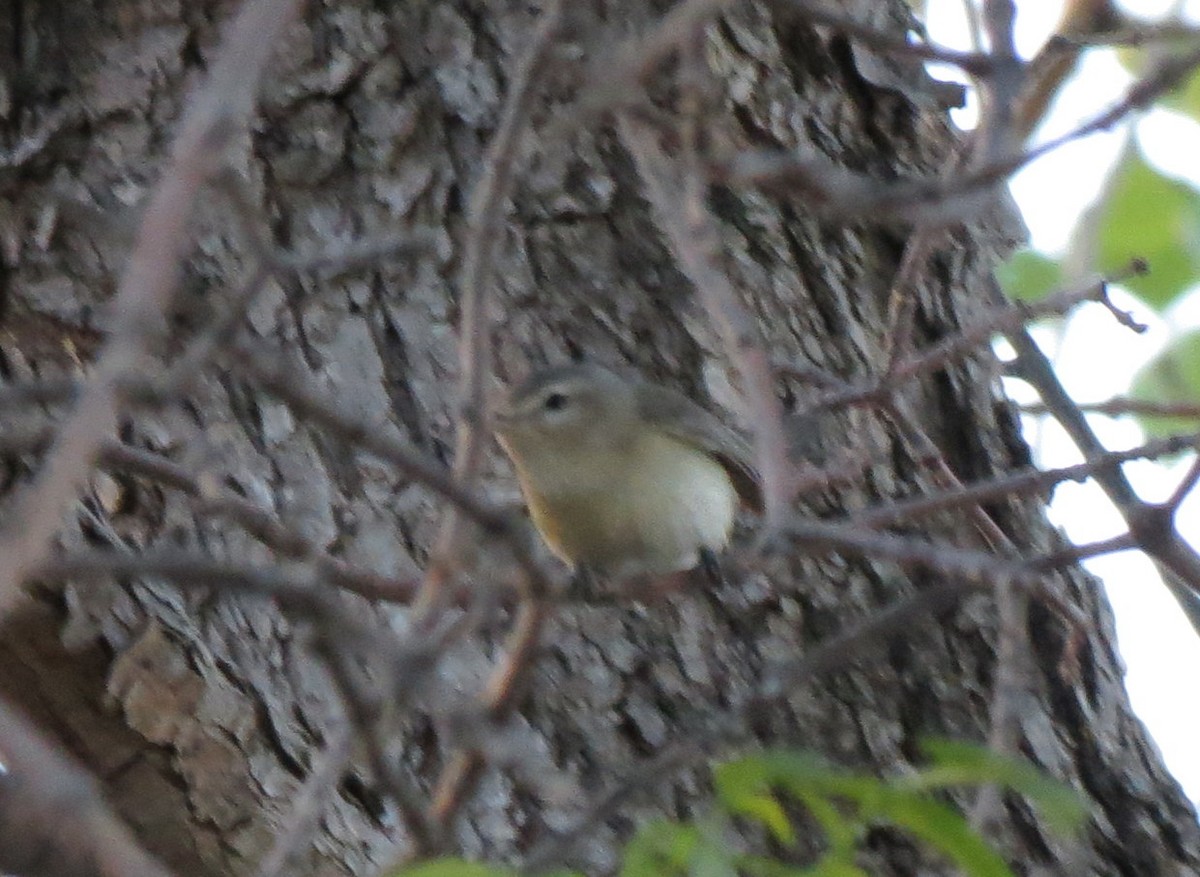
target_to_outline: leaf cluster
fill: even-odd
[[[809,751],[775,750],[752,754],[718,765],[714,770],[715,801],[711,811],[695,821],[654,820],[642,826],[622,851],[621,877],[725,877],[742,874],[764,877],[869,877],[858,861],[867,832],[882,827],[900,830],[952,864],[966,877],[1012,877],[1014,872],[963,814],[948,803],[944,793],[994,784],[1028,798],[1051,828],[1063,834],[1077,831],[1087,814],[1079,795],[1027,763],[972,744],[943,740],[926,741],[927,768],[887,778],[841,767]],[[395,877],[513,877],[518,872],[455,858],[430,860],[398,873]],[[738,824],[763,829],[773,842],[775,855],[746,852],[739,840]],[[798,864],[801,833],[818,825],[821,838],[805,838],[804,848],[821,848],[817,861]],[[573,877],[578,872],[560,871],[556,877]],[[812,818],[799,821],[800,811]]]

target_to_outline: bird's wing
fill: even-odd
[[[763,506],[759,475],[753,463],[753,449],[744,438],[705,409],[677,391],[643,382],[638,389],[638,405],[641,416],[658,427],[669,436],[712,455],[724,468],[743,503],[757,511],[761,511]]]

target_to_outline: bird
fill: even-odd
[[[728,545],[739,504],[761,511],[762,497],[749,443],[738,433],[679,391],[590,362],[544,368],[511,389],[494,414],[494,434],[512,463],[534,525],[551,552],[577,572],[581,570],[614,578],[659,577],[701,567],[713,574],[716,555]]]

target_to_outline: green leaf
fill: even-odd
[[[815,867],[797,870],[762,859],[738,859],[738,868],[744,872],[771,877],[859,877],[854,861],[866,825],[883,824],[902,829],[939,851],[968,877],[1013,877],[1007,864],[955,809],[932,798],[930,793],[954,786],[997,783],[1027,796],[1056,828],[1076,827],[1086,813],[1074,791],[1054,781],[1023,761],[996,755],[982,746],[946,741],[930,741],[926,748],[934,765],[915,774],[889,780],[839,768],[808,752],[772,751],[745,757],[716,769],[716,785],[722,801],[734,812],[754,812],[756,807],[770,812],[773,818],[784,818],[779,802],[769,794],[772,789],[785,791],[801,801],[826,834],[826,855]]]
[[[703,838],[689,862],[688,871],[689,877],[737,877],[737,870],[731,858],[730,851],[721,844]]]
[[[731,851],[726,848],[720,825],[685,825],[664,820],[657,820],[642,827],[626,847],[620,877],[666,877],[672,875],[691,877],[738,877]]]
[[[482,863],[472,862],[463,859],[446,857],[424,861],[395,873],[395,877],[514,877],[514,871],[488,866]]]
[[[714,786],[718,800],[728,808],[733,809],[741,798],[760,794],[769,787],[764,757],[760,755],[750,755],[717,765],[713,770]]]
[[[779,802],[772,794],[746,796],[728,804],[730,814],[745,816],[763,824],[780,843],[789,845],[795,842],[795,834],[791,823]]]
[[[909,832],[940,851],[970,877],[1013,877],[1012,872],[1002,858],[975,832],[966,819],[948,806],[914,793],[894,792],[880,798],[877,810],[879,817]]]
[[[800,797],[812,794],[828,796],[840,796],[859,801],[869,797],[880,785],[880,781],[872,776],[852,772],[831,764],[813,753],[776,750],[754,756],[767,784],[783,788]]]
[[[727,842],[733,830],[726,818],[718,813],[712,813],[698,822],[699,837],[689,865],[689,877],[738,877],[735,861],[736,853]]]
[[[1012,254],[997,270],[997,276],[1005,292],[1010,299],[1029,302],[1043,299],[1062,285],[1063,275],[1061,264],[1056,260],[1036,251],[1024,249]]]
[[[1161,352],[1135,375],[1129,394],[1133,399],[1158,405],[1183,405],[1200,406],[1200,329],[1176,338]],[[1138,414],[1136,419],[1148,435],[1163,436],[1193,431],[1198,427],[1196,418],[1165,417]]]
[[[1180,112],[1200,122],[1200,73],[1192,73],[1181,87],[1167,93],[1161,100],[1164,107]]]
[[[831,799],[814,794],[800,794],[800,798],[813,816],[819,823],[826,834],[832,857],[840,857],[852,862],[854,849],[865,827],[860,816],[854,815],[844,815]]]
[[[990,783],[996,783],[1027,797],[1056,831],[1068,834],[1078,829],[1087,816],[1087,808],[1081,796],[1072,788],[1049,777],[1032,765],[1024,761],[995,753],[985,747],[967,742],[938,739],[922,740],[922,749],[935,765],[894,782],[894,788],[924,791],[962,785],[977,786]]]
[[[666,877],[670,875],[687,875],[691,861],[700,841],[700,833],[695,827],[682,825],[665,820],[655,820],[643,826],[626,846],[620,877]]]
[[[1200,194],[1191,186],[1163,174],[1148,164],[1138,148],[1132,147],[1126,149],[1107,186],[1098,209],[1096,229],[1098,267],[1107,272],[1127,265],[1133,257],[1143,257],[1149,262],[1150,272],[1122,282],[1145,303],[1161,310],[1200,279]]]
[[[1116,46],[1114,52],[1118,61],[1125,70],[1135,77],[1140,77],[1145,70],[1146,62],[1146,53],[1143,47],[1137,46]]]
[[[1193,119],[1200,121],[1200,72],[1194,72],[1186,80],[1183,85],[1171,90],[1158,99],[1163,108],[1177,111],[1189,116]],[[1129,73],[1138,78],[1145,76],[1153,58],[1159,57],[1165,43],[1159,43],[1149,52],[1145,46],[1124,46],[1116,48],[1115,54],[1119,62]]]
[[[870,877],[866,872],[852,863],[826,857],[812,867],[798,867],[771,858],[746,855],[737,860],[738,870],[753,877]]]
[[[759,756],[750,756],[745,758],[719,765],[714,770],[714,782],[718,799],[730,814],[746,817],[764,825],[779,842],[790,845],[796,839],[789,819],[776,798],[770,793],[765,763]]]

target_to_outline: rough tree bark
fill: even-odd
[[[302,252],[402,227],[440,229],[436,252],[339,278],[276,285],[256,304],[244,332],[292,350],[328,390],[422,449],[445,458],[453,442],[456,292],[464,204],[532,18],[524,3],[350,1],[311,5],[276,55],[256,125],[235,167],[269,221],[275,245]],[[161,581],[45,585],[0,629],[0,688],[97,773],[115,807],[151,850],[185,874],[248,874],[275,834],[329,729],[336,702],[300,631],[262,601],[227,593],[185,596]],[[0,8],[0,115],[10,147],[35,128],[49,132],[42,147],[0,165],[0,366],[4,379],[80,373],[105,333],[105,307],[126,252],[137,205],[152,185],[174,122],[234,4],[115,0],[68,4],[26,0]],[[881,563],[788,555],[738,584],[643,607],[563,609],[554,620],[514,731],[583,791],[629,769],[749,687],[766,660],[805,649],[926,581]],[[634,365],[703,399],[730,402],[728,363],[651,218],[630,159],[608,123],[565,137],[553,132],[579,82],[562,82],[536,112],[530,163],[508,208],[495,294],[500,377],[511,379],[533,364],[579,355]],[[1200,873],[1197,820],[1127,704],[1109,611],[1094,581],[1075,571],[1059,584],[1090,620],[1077,678],[1063,669],[1063,625],[1036,602],[1031,609],[1033,684],[1022,705],[1023,753],[1086,794],[1093,816],[1072,871],[1066,845],[1016,802],[1006,808],[1002,848],[1026,872],[1140,875]],[[346,449],[228,371],[211,370],[182,407],[132,419],[122,437],[216,474],[338,554],[391,574],[418,572],[444,506],[367,455]],[[707,59],[726,85],[725,113],[711,120],[714,138],[737,145],[809,145],[840,164],[881,177],[939,171],[957,138],[920,72],[878,58],[781,10],[746,5],[709,28]],[[811,363],[849,378],[881,370],[888,292],[905,237],[900,229],[818,220],[802,203],[718,190],[713,196],[732,275],[777,361]],[[753,729],[759,740],[816,748],[837,761],[892,771],[918,760],[917,738],[930,733],[979,740],[986,734],[996,635],[994,603],[978,596],[761,716]],[[213,555],[268,562],[271,555],[234,526],[200,514],[186,496],[139,481],[99,473],[63,529],[66,546],[189,546]],[[995,386],[992,356],[985,351],[908,395],[961,479],[980,479],[1028,461],[1013,414]],[[951,234],[931,259],[919,288],[919,338],[935,341],[986,309],[985,278],[1014,238],[1014,221],[999,207],[991,220]],[[527,776],[488,771],[456,830],[466,854],[510,859],[579,807],[582,793],[557,797]],[[892,424],[871,412],[843,411],[821,424],[826,445],[868,448],[876,461],[854,485],[807,498],[803,511],[823,517],[929,488],[932,482]],[[371,873],[404,839],[394,814],[373,812],[370,771],[356,760],[295,874]],[[185,338],[247,266],[247,245],[224,200],[206,202],[198,248],[188,265],[178,334]],[[705,780],[694,774],[670,781],[653,800],[633,803],[582,846],[578,860],[594,873],[612,869],[615,842],[648,815],[702,810]],[[496,656],[502,625],[446,657],[427,702],[474,693]],[[656,14],[633,0],[572,7],[574,36],[590,53]],[[421,715],[400,717],[405,765],[426,782],[448,756],[446,727]],[[1014,499],[988,509],[1023,552],[1058,544],[1038,501]],[[872,874],[937,872],[905,838],[882,830],[868,838]],[[908,13],[903,3],[843,2],[844,11],[901,34]],[[927,530],[937,540],[975,546],[974,530],[951,514]],[[15,455],[3,463],[6,490],[24,484],[35,460]],[[508,473],[495,457],[485,486],[496,496],[516,496]],[[405,625],[405,612],[346,597],[355,611]],[[792,407],[810,391],[781,377],[778,390]],[[82,203],[108,215],[102,223],[72,205]]]

